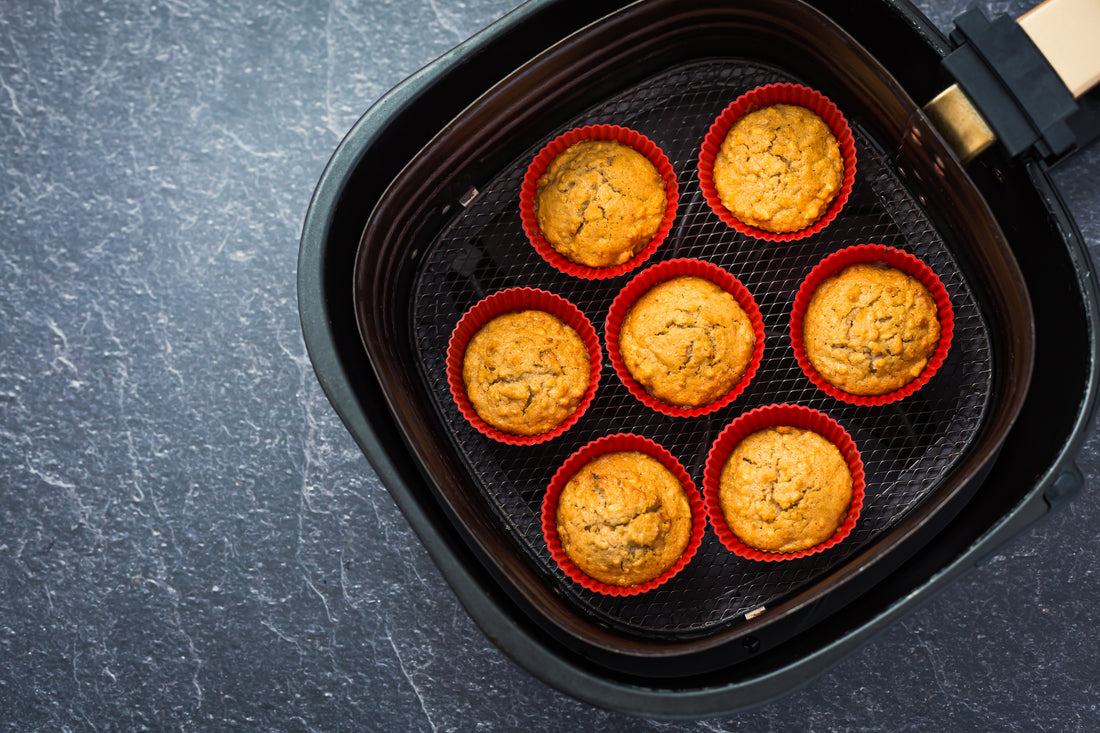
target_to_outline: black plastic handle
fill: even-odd
[[[1038,47],[1015,19],[1003,14],[990,19],[978,7],[972,7],[958,17],[950,39],[958,46],[943,59],[942,68],[955,80],[984,118],[1011,158],[1033,149],[1044,161],[1053,162],[1100,137],[1100,87],[1076,98]]]

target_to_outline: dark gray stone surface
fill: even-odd
[[[9,730],[195,729],[447,731],[498,730],[1100,730],[1100,562],[1095,528],[1100,521],[1100,432],[1092,428],[1080,457],[1087,488],[1068,508],[1002,548],[995,556],[817,679],[777,701],[735,716],[684,724],[644,721],[594,708],[557,693],[515,665],[474,626],[331,409],[313,375],[298,323],[294,275],[301,223],[317,179],[340,138],[372,102],[410,73],[519,4],[512,0],[444,0],[233,3],[181,0],[152,3],[14,2],[0,12],[0,436],[0,725]],[[1095,257],[1100,255],[1100,147],[1094,147],[1055,172],[1057,181]],[[923,1],[920,5],[944,28],[967,3]],[[997,2],[984,7],[1016,13],[1031,3]]]

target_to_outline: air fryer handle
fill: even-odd
[[[943,59],[942,68],[956,82],[924,108],[965,163],[998,140],[1011,158],[1031,150],[1050,163],[1100,136],[1100,75],[1100,4],[1094,0],[1048,0],[1015,20],[1003,14],[990,19],[975,6],[958,16],[951,40],[958,46]]]

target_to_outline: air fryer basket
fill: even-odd
[[[1097,404],[1096,283],[1083,242],[1039,161],[1028,157],[1013,162],[991,149],[963,173],[908,100],[929,100],[945,82],[935,71],[950,45],[906,0],[850,4],[809,1],[845,29],[823,26],[799,4],[741,3],[739,18],[714,21],[695,35],[691,49],[665,40],[685,23],[726,3],[625,3],[620,0],[533,0],[402,83],[367,112],[336,150],[318,185],[303,227],[298,276],[299,310],[309,355],[324,391],[471,617],[499,647],[531,674],[569,694],[602,707],[661,717],[694,717],[737,710],[784,693],[820,672],[1080,489],[1081,479],[1072,462]],[[989,334],[989,403],[966,453],[947,469],[936,489],[850,561],[794,592],[761,616],[695,637],[681,630],[663,640],[650,631],[610,627],[564,596],[518,545],[490,500],[471,487],[471,474],[430,389],[409,331],[391,332],[386,317],[372,325],[357,317],[355,302],[374,290],[405,326],[415,319],[408,300],[418,276],[403,260],[422,257],[424,250],[382,248],[370,283],[351,282],[365,225],[380,215],[402,226],[394,241],[435,240],[473,189],[488,202],[487,185],[549,135],[611,97],[677,67],[708,59],[740,60],[803,80],[837,102],[875,151],[954,259]],[[409,216],[381,202],[387,186],[430,179],[437,206]],[[371,364],[358,330],[365,326],[394,347],[393,362]],[[1011,255],[1018,259],[1034,306],[1036,344],[1032,344],[1017,294],[1026,291]],[[445,138],[453,154],[441,165],[421,149]],[[998,241],[959,246],[973,229]],[[767,349],[784,349],[783,339],[769,336]],[[1034,353],[1034,374],[1017,354]],[[1000,404],[1020,404],[1018,421]],[[602,390],[616,379],[605,365]],[[622,47],[645,45],[639,56]],[[1011,246],[1003,247],[998,220]],[[773,27],[761,34],[760,17]],[[539,64],[551,58],[553,74]]]
[[[790,613],[837,592],[845,574],[903,553],[887,539],[889,533],[944,521],[978,488],[973,476],[987,470],[1023,400],[1033,349],[1030,306],[1011,252],[965,177],[955,177],[951,199],[974,202],[964,218],[937,214],[919,179],[951,164],[931,141],[919,145],[920,128],[892,138],[882,128],[909,123],[916,107],[900,96],[889,110],[880,95],[862,99],[855,75],[844,68],[806,78],[832,50],[821,40],[840,31],[803,4],[770,3],[756,7],[654,2],[587,29],[516,74],[517,88],[487,96],[450,123],[412,162],[381,199],[365,228],[356,267],[356,308],[364,344],[412,450],[425,458],[426,474],[459,525],[514,594],[526,595],[547,621],[582,644],[599,645],[605,663],[639,674],[668,675],[670,657],[715,647],[769,627],[769,644],[779,643],[804,622]],[[765,320],[765,356],[754,382],[732,405],[701,418],[668,419],[637,402],[607,369],[591,408],[574,428],[544,446],[520,447],[491,442],[466,423],[449,395],[444,361],[448,337],[459,317],[482,297],[509,287],[532,286],[556,292],[581,308],[601,332],[607,308],[630,275],[594,282],[555,271],[526,242],[517,211],[519,184],[528,163],[547,140],[572,127],[601,123],[623,124],[652,138],[674,162],[681,202],[670,236],[647,264],[674,257],[698,257],[726,267],[753,292]],[[699,553],[682,573],[655,592],[628,598],[608,597],[581,589],[557,569],[543,544],[539,514],[544,489],[560,463],[587,441],[621,430],[645,434],[673,452],[700,484],[706,450],[727,422],[750,408],[781,401],[820,409],[846,425],[862,454],[868,477],[867,499],[853,535],[831,551],[782,563],[760,563],[732,556],[709,531]],[[865,242],[907,249],[930,265],[948,289],[955,312],[955,339],[948,360],[929,384],[901,402],[879,407],[847,406],[817,390],[797,366],[787,336],[791,303],[802,279],[819,260],[840,248]],[[750,88],[781,80],[805,83],[835,96],[854,129],[859,161],[853,194],[836,220],[817,235],[787,243],[766,242],[739,234],[717,219],[700,194],[695,167],[702,136],[724,106]],[[654,69],[652,74],[616,84],[574,84],[573,116],[554,115],[516,135],[514,120],[537,105],[555,105],[565,57],[587,70],[608,63]],[[767,50],[768,61],[714,54],[720,47],[752,52],[750,41]],[[626,19],[644,29],[648,42],[617,32]],[[1001,262],[999,272],[963,268],[980,260]],[[863,58],[866,77],[875,74],[874,60]],[[728,651],[707,663],[729,663]],[[505,160],[496,147],[519,151]],[[659,39],[661,57],[653,58],[653,39]]]
[[[854,193],[838,220],[819,236],[780,245],[739,235],[715,217],[700,194],[693,163],[708,122],[725,103],[749,88],[777,81],[795,81],[778,70],[744,61],[709,60],[679,66],[618,94],[567,123],[569,127],[615,120],[656,140],[676,164],[682,199],[671,237],[648,263],[678,257],[704,258],[735,274],[756,298],[765,322],[765,356],[748,390],[730,406],[703,417],[668,419],[635,399],[607,367],[594,402],[579,425],[538,451],[488,441],[465,422],[449,395],[444,360],[449,332],[467,308],[489,293],[529,284],[560,294],[582,309],[600,332],[611,302],[630,275],[603,281],[580,280],[553,270],[526,242],[518,222],[516,195],[526,164],[538,150],[520,156],[476,195],[427,248],[414,282],[409,320],[390,309],[411,334],[425,397],[440,416],[439,437],[451,436],[471,479],[469,488],[482,494],[523,553],[557,591],[596,620],[624,633],[658,638],[702,635],[734,625],[821,577],[865,549],[943,483],[981,429],[993,388],[990,335],[978,303],[952,252],[866,134],[856,128],[860,162]],[[700,487],[707,450],[729,420],[753,407],[777,402],[798,403],[826,412],[846,426],[858,444],[868,476],[868,493],[855,532],[835,550],[792,562],[764,563],[741,559],[726,550],[711,531],[690,565],[660,592],[624,599],[587,592],[558,572],[543,542],[540,511],[546,484],[564,459],[589,441],[622,430],[646,435],[675,453]],[[931,266],[948,288],[955,311],[955,333],[950,357],[929,386],[901,402],[881,407],[850,406],[825,395],[806,378],[794,357],[788,333],[791,303],[804,275],[824,256],[849,244],[870,242],[904,248]],[[363,297],[359,308],[374,310],[381,305]],[[359,263],[373,262],[368,241]]]

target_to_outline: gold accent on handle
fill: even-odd
[[[963,164],[965,165],[992,144],[996,138],[994,132],[969,99],[957,84],[953,84],[924,106],[924,111]]]

